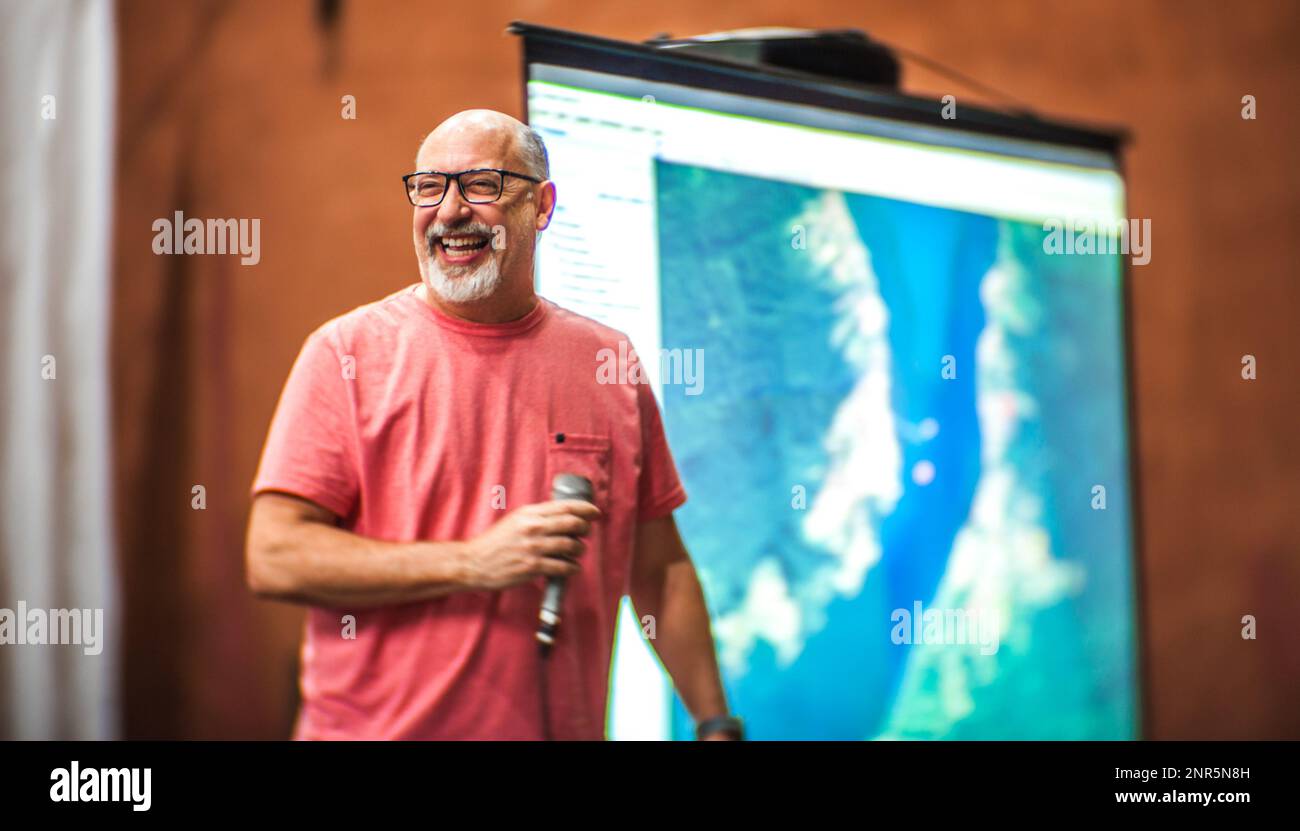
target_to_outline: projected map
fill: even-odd
[[[670,444],[691,499],[676,515],[706,588],[728,695],[755,739],[990,738],[1122,739],[1132,737],[1136,718],[1119,257],[1048,256],[1040,224],[661,161],[654,162],[662,338],[664,348],[702,349],[707,358],[702,392],[666,384],[661,397]],[[938,642],[899,616],[957,609],[979,618],[980,636],[963,643]],[[675,738],[691,737],[691,720],[677,701],[671,725]]]

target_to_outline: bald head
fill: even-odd
[[[544,179],[549,178],[549,164],[546,150],[540,135],[527,125],[508,115],[494,110],[474,109],[460,112],[448,118],[425,137],[417,153],[416,166],[418,170],[458,170],[476,167],[498,167],[515,170]]]

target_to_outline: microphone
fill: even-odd
[[[547,655],[553,645],[561,620],[561,607],[566,585],[566,578],[562,576],[552,576],[548,578],[539,613],[539,622],[536,637],[543,655]],[[589,479],[575,474],[562,473],[555,476],[552,489],[552,500],[572,499],[589,502],[593,502],[593,489]]]

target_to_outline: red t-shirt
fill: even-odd
[[[336,318],[309,335],[282,391],[252,491],[287,491],[342,516],[343,527],[360,535],[388,541],[461,540],[474,536],[518,506],[549,500],[553,475],[566,471],[589,477],[603,518],[593,523],[580,573],[568,581],[563,620],[547,672],[551,731],[556,738],[603,739],[616,613],[628,581],[636,524],[668,515],[686,499],[670,453],[653,391],[632,372],[596,374],[627,338],[619,332],[540,298],[531,312],[515,322],[482,324],[452,318],[420,299],[416,285]],[[544,579],[505,590],[458,592],[430,601],[375,608],[314,608],[309,611],[302,652],[302,699],[294,738],[347,739],[537,739],[542,737],[541,676],[535,633]],[[355,615],[355,638],[344,638],[344,615]]]

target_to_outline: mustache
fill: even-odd
[[[432,254],[436,240],[441,237],[458,234],[473,235],[480,235],[491,239],[494,234],[493,228],[481,222],[471,221],[453,226],[449,226],[440,222],[430,225],[426,230],[425,234],[427,250]]]

